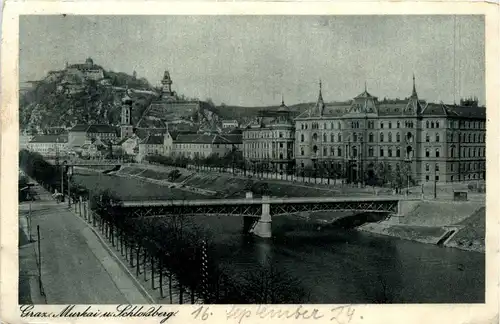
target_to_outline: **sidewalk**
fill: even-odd
[[[45,189],[37,185],[34,189],[39,196],[39,200],[32,203],[32,238],[37,241],[37,225],[40,225],[41,265],[42,282],[47,304],[118,304],[122,303],[143,304],[151,303],[149,298],[143,295],[128,273],[123,270],[119,263],[119,259],[106,248],[98,237],[84,221],[67,209],[67,203],[58,204]],[[36,261],[30,260],[34,255],[24,252],[24,259],[29,261],[20,262],[20,274],[37,274]],[[27,237],[26,220],[29,209],[29,203],[23,203],[19,205],[20,228],[20,245],[22,237]],[[40,296],[34,296],[34,291],[30,287],[32,302]],[[37,252],[37,243],[30,243]],[[20,280],[20,286],[26,282]],[[26,297],[24,302],[31,302]],[[20,247],[20,261],[21,252],[24,247]]]

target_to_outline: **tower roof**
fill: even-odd
[[[322,83],[320,79],[319,82],[319,90],[318,99],[316,104],[316,108],[320,116],[323,114],[323,111],[325,107],[325,104],[322,95]]]
[[[282,100],[281,104],[278,109],[279,112],[289,112],[289,108],[285,105],[284,100],[282,95]]]

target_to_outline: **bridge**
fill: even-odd
[[[220,199],[185,200],[122,201],[113,207],[113,211],[123,217],[143,217],[177,215],[232,216],[242,216],[253,220],[249,230],[255,235],[269,239],[272,235],[271,225],[273,216],[277,216],[302,212],[335,211],[346,211],[380,213],[403,215],[419,199],[403,199],[397,196],[351,197],[309,197],[273,198],[265,196],[261,198]]]

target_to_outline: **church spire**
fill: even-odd
[[[415,75],[413,72],[413,86],[412,93],[412,97],[417,97],[416,87],[415,80]]]
[[[364,92],[367,93],[367,83],[365,80],[364,87]]]
[[[318,99],[316,107],[318,110],[319,115],[321,116],[323,112],[325,106],[322,95],[322,83],[320,78],[319,83],[319,92]]]
[[[281,95],[282,99],[282,100],[281,104],[284,105],[284,97],[282,93],[282,97]]]

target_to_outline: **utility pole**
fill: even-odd
[[[71,200],[70,183],[70,179],[72,175],[72,166],[70,166],[68,170],[67,178],[68,184],[68,208],[71,208]]]
[[[66,163],[62,162],[64,163],[60,166],[61,174],[61,186],[62,202],[64,202],[64,170],[66,166]]]

